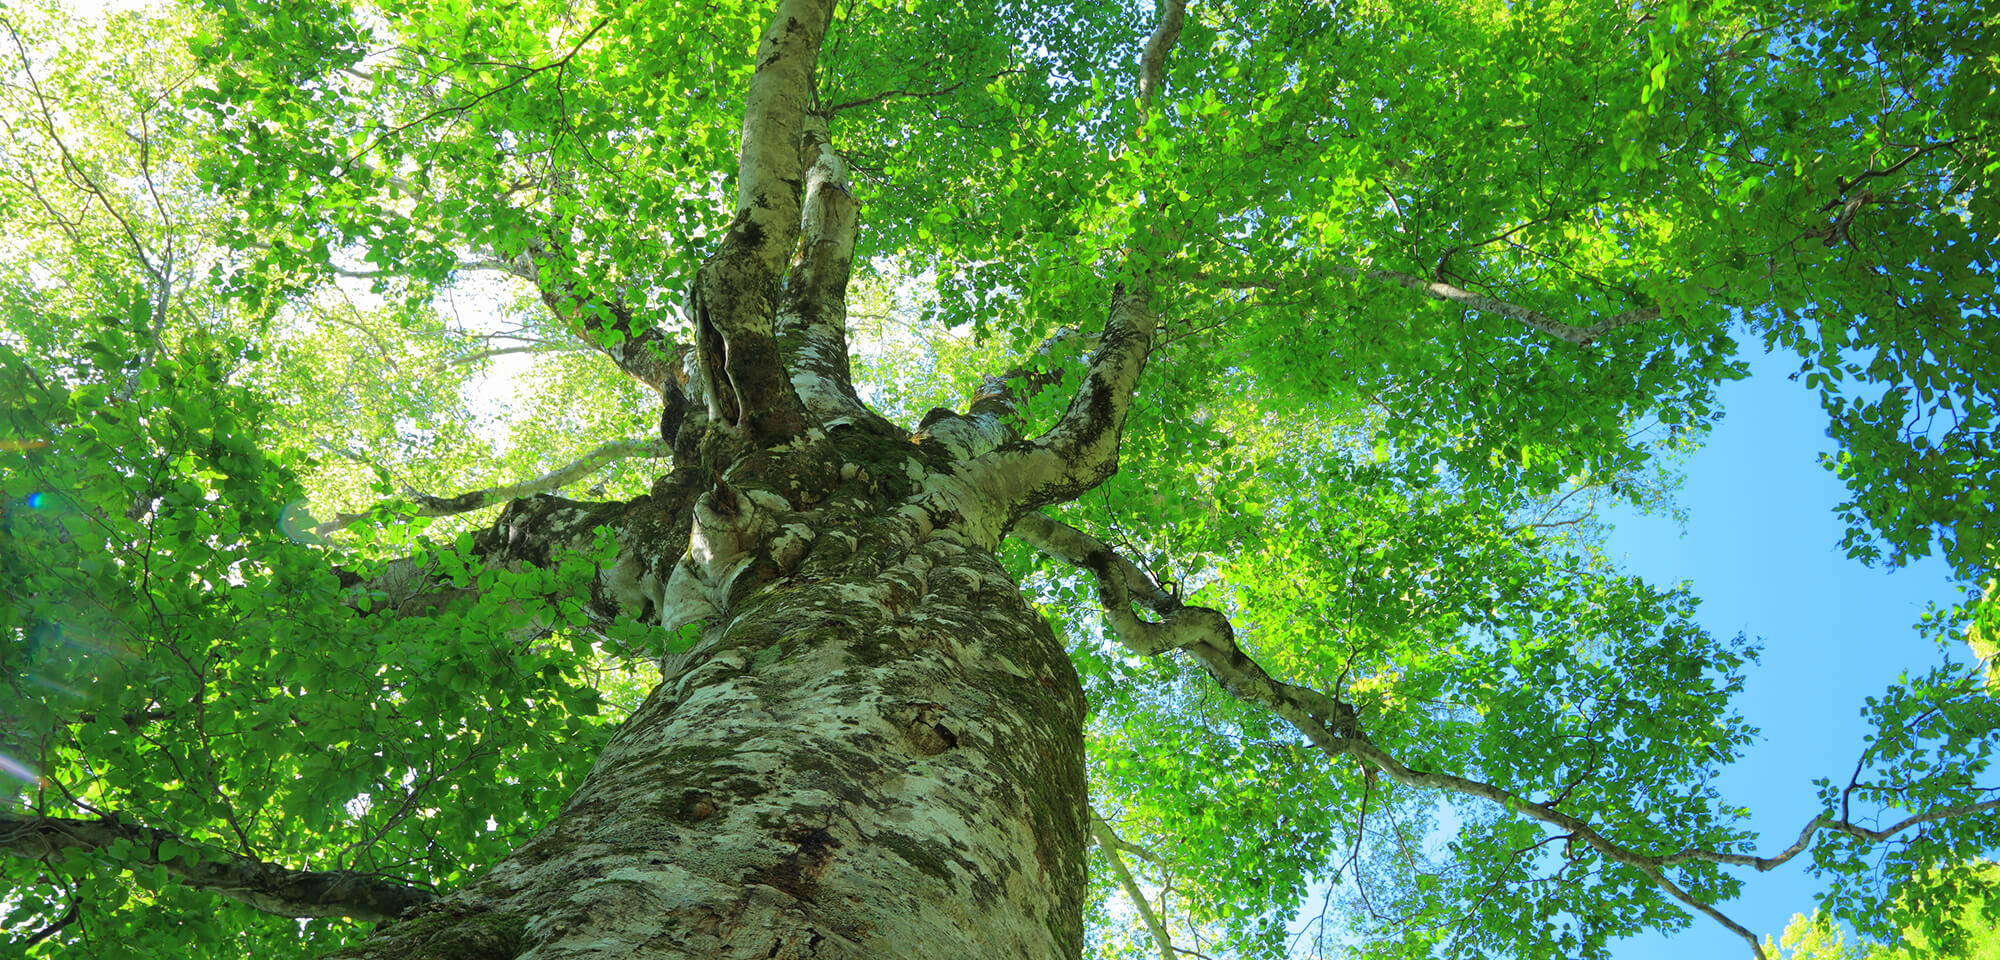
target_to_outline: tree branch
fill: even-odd
[[[1049,361],[1057,348],[1069,341],[1084,339],[1074,327],[1063,327],[1045,340],[1030,359],[999,375],[986,377],[963,414],[940,408],[931,411],[912,435],[913,442],[942,444],[958,459],[973,459],[1021,437],[1021,406],[1045,388],[1061,382],[1064,374],[1059,369],[1037,370],[1033,365],[1036,360]],[[1014,385],[1017,381],[1023,385],[1018,391]]]
[[[1177,43],[1184,21],[1186,0],[1156,0],[1160,7],[1159,17],[1141,56],[1138,86],[1141,99],[1148,102],[1154,100],[1164,84],[1164,67],[1167,56]]]
[[[848,287],[859,220],[858,204],[850,186],[845,162],[832,149],[827,121],[822,116],[807,117],[804,150],[815,158],[806,171],[799,244],[774,323],[774,334],[792,386],[809,417],[822,424],[844,421],[866,424],[883,433],[895,432],[893,425],[862,403],[853,385],[846,332]]]
[[[582,610],[593,629],[602,629],[624,615],[642,623],[656,623],[663,608],[665,588],[674,563],[689,543],[694,496],[703,488],[696,469],[681,466],[655,482],[651,491],[631,500],[589,503],[543,494],[512,500],[491,525],[473,534],[469,553],[488,568],[551,567],[566,554],[592,550],[600,527],[606,528],[618,547],[614,562],[600,566],[581,597]],[[391,561],[365,577],[346,570],[336,571],[356,601],[366,595],[369,614],[387,616],[423,615],[475,595],[481,588],[469,577],[452,578],[435,559],[425,564],[408,557]],[[549,624],[526,624],[524,632],[539,632]]]
[[[683,360],[690,348],[673,341],[658,325],[637,317],[629,305],[619,300],[600,297],[585,289],[566,260],[559,242],[552,240],[534,242],[517,258],[509,272],[532,282],[545,306],[589,347],[605,355],[626,375],[661,394],[667,405],[685,404]]]
[[[1936,150],[1954,147],[1960,142],[1958,137],[1915,148],[1900,160],[1885,169],[1872,169],[1866,170],[1852,178],[1837,181],[1839,196],[1821,206],[1820,211],[1825,212],[1841,206],[1846,202],[1844,198],[1854,187],[1871,178],[1882,177],[1893,175],[1911,162]]]
[[[1635,308],[1583,325],[1568,324],[1533,309],[1485,295],[1472,292],[1450,284],[1383,269],[1364,270],[1354,267],[1337,265],[1327,268],[1349,279],[1363,279],[1399,287],[1472,310],[1509,318],[1530,328],[1584,347],[1616,329],[1658,319],[1663,313],[1658,307]],[[1281,284],[1265,280],[1221,280],[1220,285],[1236,289],[1280,290]]]
[[[826,108],[826,114],[830,119],[843,111],[871,105],[890,99],[900,98],[921,99],[933,98],[949,94],[964,86],[969,81],[959,80],[941,88],[925,91],[913,91],[901,88],[892,89],[870,96],[840,103]],[[1006,76],[1023,72],[1020,68],[1009,68],[978,78],[988,82]]]
[[[535,478],[516,483],[474,490],[451,497],[442,497],[420,494],[411,497],[418,504],[417,517],[438,517],[460,514],[491,505],[563,488],[608,463],[632,457],[667,457],[669,453],[662,440],[648,438],[607,441],[572,462]],[[338,514],[332,519],[317,525],[313,531],[322,536],[343,529],[384,509],[393,507],[397,501],[389,501],[372,509]]]
[[[1047,432],[1033,440],[1006,444],[972,461],[980,492],[1007,518],[1077,497],[1116,473],[1122,429],[1157,326],[1145,279],[1140,278],[1131,289],[1115,289],[1109,315],[1089,371],[1060,418]]]
[[[545,342],[509,347],[489,348],[464,356],[451,359],[440,364],[441,368],[465,366],[508,355],[523,354],[540,354],[579,351],[586,348],[580,344],[553,342]]]
[[[341,917],[373,922],[393,920],[412,908],[432,901],[432,891],[388,878],[349,871],[316,871],[292,869],[192,843],[168,831],[126,823],[114,818],[90,820],[49,817],[0,812],[0,853],[39,860],[71,850],[108,855],[113,844],[124,840],[134,850],[124,862],[157,865],[189,887],[205,890],[273,915],[297,918]]]
[[[1121,852],[1126,846],[1104,820],[1093,811],[1090,822],[1093,836],[1099,848],[1105,852],[1115,877],[1135,906],[1160,951],[1161,960],[1176,960],[1174,949],[1170,936],[1152,909],[1150,904],[1123,860]]]
[[[834,0],[780,0],[756,50],[756,69],[745,95],[745,110],[740,147],[735,213],[723,246],[737,248],[762,263],[766,276],[774,282],[783,273],[800,220],[802,167],[800,152],[806,107],[812,93],[812,72],[835,5]]]
[[[1234,697],[1265,706],[1290,723],[1330,757],[1351,757],[1399,783],[1477,797],[1564,832],[1606,859],[1636,869],[1664,893],[1744,938],[1758,960],[1765,959],[1758,937],[1707,902],[1687,892],[1665,875],[1665,868],[1696,860],[1770,870],[1803,852],[1815,832],[1824,827],[1876,842],[1923,823],[2000,809],[2000,799],[1936,808],[1877,831],[1823,815],[1811,822],[1792,846],[1771,859],[1693,848],[1666,855],[1647,855],[1615,842],[1585,820],[1495,785],[1447,773],[1419,771],[1407,766],[1365,737],[1353,708],[1337,698],[1275,679],[1236,646],[1232,627],[1218,611],[1183,605],[1132,563],[1092,536],[1039,514],[1027,514],[1014,524],[1013,533],[1045,554],[1090,572],[1096,579],[1114,637],[1135,653],[1151,657],[1175,648],[1187,651]],[[1136,600],[1163,617],[1159,622],[1142,621],[1130,608]]]
[[[410,121],[376,132],[359,148],[345,158],[338,166],[350,168],[377,145],[410,129],[442,117],[465,113],[487,99],[521,85],[533,77],[549,70],[565,68],[592,38],[611,22],[612,17],[606,16],[590,27],[560,58],[535,66],[516,64],[493,64],[522,72],[506,82],[490,89],[462,103],[436,108]]]
[[[1371,280],[1391,284],[1470,309],[1510,318],[1528,327],[1585,347],[1610,332],[1623,327],[1658,319],[1663,313],[1658,307],[1647,307],[1630,310],[1581,326],[1563,323],[1537,311],[1491,297],[1474,293],[1452,285],[1385,270],[1371,270],[1364,273],[1354,272]],[[1340,268],[1345,272],[1353,268]]]
[[[1344,755],[1358,734],[1354,707],[1317,691],[1275,680],[1235,645],[1233,628],[1218,610],[1184,605],[1131,562],[1091,535],[1037,513],[1019,519],[1011,532],[1045,554],[1088,571],[1096,578],[1101,600],[1133,597],[1164,618],[1158,622],[1144,622],[1125,604],[1107,613],[1116,639],[1144,656],[1182,648],[1198,658],[1232,696],[1265,706],[1300,728],[1315,744],[1330,753]],[[1120,633],[1121,625],[1132,633]]]
[[[735,212],[719,250],[698,268],[691,300],[696,328],[695,355],[711,424],[762,446],[788,441],[805,429],[805,413],[775,340],[774,325],[785,269],[800,228],[804,169],[800,154],[807,103],[812,94],[812,71],[835,5],[834,0],[781,0],[758,46],[756,70],[746,91]]]
[[[1124,423],[1154,339],[1158,323],[1152,300],[1153,255],[1139,245],[1128,245],[1120,275],[1128,279],[1114,286],[1108,315],[1090,371],[1051,430],[1030,442],[1005,445],[974,460],[971,475],[980,494],[996,507],[1004,529],[1017,516],[1040,507],[1072,499],[1115,475]],[[1139,65],[1141,106],[1148,109],[1160,90],[1165,60],[1177,42],[1185,12],[1185,0],[1160,0],[1159,16]],[[1179,228],[1169,232],[1163,246],[1169,248],[1178,242]]]

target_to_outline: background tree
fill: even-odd
[[[1900,929],[1901,947],[1863,941],[1850,944],[1837,924],[1817,911],[1811,916],[1795,914],[1777,945],[1766,938],[1765,950],[1788,960],[1911,960],[1918,957],[1959,958],[1966,960],[1987,960],[2000,956],[2000,930],[1994,926],[1982,889],[1989,889],[1995,867],[1991,864],[1966,865],[1966,876],[1984,876],[1985,885],[1968,887],[1964,901],[1957,905],[1959,923],[1948,937],[1938,938],[1935,930],[1925,931],[1934,913],[1924,910],[1916,911],[1916,924]]]
[[[4,170],[5,490],[6,767],[21,786],[0,821],[11,943],[64,956],[1072,956],[1146,950],[1276,956],[1309,890],[1346,900],[1320,934],[1366,955],[1602,956],[1611,938],[1704,915],[1759,943],[1721,911],[1739,876],[1810,853],[1837,915],[1880,937],[1919,917],[1945,937],[1999,830],[1987,768],[2000,709],[1962,662],[1898,683],[1870,706],[1880,731],[1796,842],[1764,858],[1709,780],[1754,732],[1728,708],[1753,648],[1700,630],[1688,595],[1624,577],[1594,549],[1598,500],[1662,498],[1676,454],[1700,439],[1742,334],[1795,351],[1828,409],[1854,556],[1891,565],[1938,550],[1969,585],[1993,574],[1995,48],[1978,4],[1839,8],[1779,3],[1102,6],[992,3],[522,3],[501,9],[442,3],[222,3],[117,15],[98,33],[54,10],[10,9]],[[1990,604],[1926,621],[1954,644]],[[492,369],[514,372],[511,408],[490,402]]]

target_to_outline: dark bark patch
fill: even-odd
[[[872,844],[887,849],[919,871],[942,881],[955,892],[963,881],[969,879],[975,888],[974,897],[988,903],[1001,892],[985,878],[982,868],[945,844],[928,838],[920,838],[888,829],[869,838]]]
[[[745,249],[754,250],[762,245],[765,235],[762,225],[745,215],[739,218],[732,226],[736,233],[736,237]],[[760,206],[769,206],[760,195],[752,199]]]
[[[746,880],[777,888],[804,902],[813,902],[817,893],[819,878],[824,875],[841,843],[823,827],[811,825],[795,825],[785,832],[785,839],[796,845],[793,852],[772,866],[752,873]]]
[[[514,960],[524,945],[528,918],[522,915],[500,914],[458,906],[447,906],[424,912],[398,925],[388,944],[391,948],[385,955],[463,960]]]
[[[714,816],[722,809],[722,805],[712,793],[704,790],[690,789],[681,792],[677,798],[664,805],[668,808],[664,812],[668,819],[686,823],[696,823]]]
[[[921,757],[935,756],[958,746],[958,736],[942,722],[943,706],[932,703],[904,703],[885,711],[893,723],[902,731],[904,744],[911,753]]]
[[[1070,411],[1065,414],[1065,419],[1075,416],[1081,423],[1073,445],[1057,445],[1056,452],[1068,459],[1074,459],[1083,451],[1096,444],[1103,434],[1112,428],[1115,414],[1112,385],[1101,376],[1094,375],[1078,394]]]

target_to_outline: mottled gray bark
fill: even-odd
[[[913,434],[866,409],[849,379],[844,328],[857,208],[823,122],[806,115],[812,64],[832,13],[832,0],[778,0],[747,91],[735,215],[721,245],[698,269],[692,294],[693,344],[670,392],[662,432],[675,464],[649,495],[627,504],[587,505],[545,497],[516,503],[477,544],[490,564],[536,563],[605,525],[619,543],[620,561],[602,572],[586,606],[593,623],[628,615],[670,631],[701,623],[697,646],[662,663],[664,680],[615,737],[565,809],[526,844],[470,884],[407,915],[340,957],[373,959],[875,958],[1065,960],[1081,954],[1087,825],[1081,685],[1063,648],[995,559],[1000,539],[1023,511],[1076,496],[1115,471],[1119,434],[1152,339],[1154,312],[1143,289],[1115,295],[1087,379],[1058,423],[1035,439]],[[450,603],[453,598],[412,570],[410,596]]]
[[[532,840],[471,885],[390,926],[346,956],[360,958],[1000,957],[1061,958],[1080,953],[1087,829],[1080,684],[1062,647],[974,531],[988,524],[927,507],[955,482],[920,446],[849,428],[743,458],[697,500],[693,533],[625,548],[687,551],[676,568],[664,620],[703,611],[704,634],[623,728],[561,814]]]

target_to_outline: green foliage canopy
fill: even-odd
[[[858,0],[839,7],[813,93],[864,204],[849,322],[872,403],[908,426],[1009,370],[1019,385],[1075,374],[1128,263],[1150,263],[1164,321],[1124,439],[1120,473],[1059,515],[1218,609],[1274,675],[1343,696],[1375,743],[1409,766],[1490,787],[1445,797],[1321,757],[1269,714],[1222,695],[1186,661],[1134,658],[1103,638],[1091,585],[1019,548],[1008,557],[1068,635],[1090,699],[1094,801],[1177,939],[1246,958],[1295,950],[1288,923],[1326,889],[1347,909],[1316,932],[1374,955],[1603,956],[1610,941],[1729,898],[1755,839],[1709,782],[1755,733],[1729,706],[1755,648],[1701,630],[1689,595],[1622,575],[1595,550],[1595,505],[1614,498],[1666,508],[1675,458],[1701,439],[1744,339],[1791,351],[1827,409],[1854,558],[1888,564],[1940,552],[1968,585],[1995,574],[1996,194],[2000,23],[1980,3],[1195,3],[1150,103],[1130,70],[1154,17],[1138,5]],[[305,957],[363,934],[352,920],[213,916],[189,866],[236,857],[449,887],[491,862],[552,814],[668,639],[635,624],[591,624],[575,599],[610,556],[602,550],[506,570],[481,564],[490,512],[436,518],[421,495],[516,483],[653,428],[657,403],[604,360],[657,334],[686,339],[681,299],[725,221],[761,3],[211,2],[112,14],[100,32],[57,10],[10,9],[0,264],[0,585],[7,757],[19,810],[167,829],[175,845],[115,844],[5,861],[7,930],[36,954]],[[1861,808],[1977,811],[1914,823],[1886,857],[1868,835],[1823,828],[1808,843],[1840,915],[1886,936],[1914,910],[1952,929],[1949,868],[2000,843],[1986,775],[2000,709],[1958,663],[1890,689],[1854,783],[1823,785],[1827,824],[1853,823]],[[381,609],[365,586],[410,564],[441,571],[467,595],[423,609]],[[1695,848],[1724,856],[1637,865],[1524,814],[1520,799],[1564,813],[1647,858]],[[646,489],[652,461],[623,456],[567,479],[606,502]],[[1134,921],[1105,861],[1091,949],[1121,956]],[[1945,641],[1991,609],[1968,604],[1926,622]],[[1068,390],[1039,390],[1028,422],[1052,422]]]

